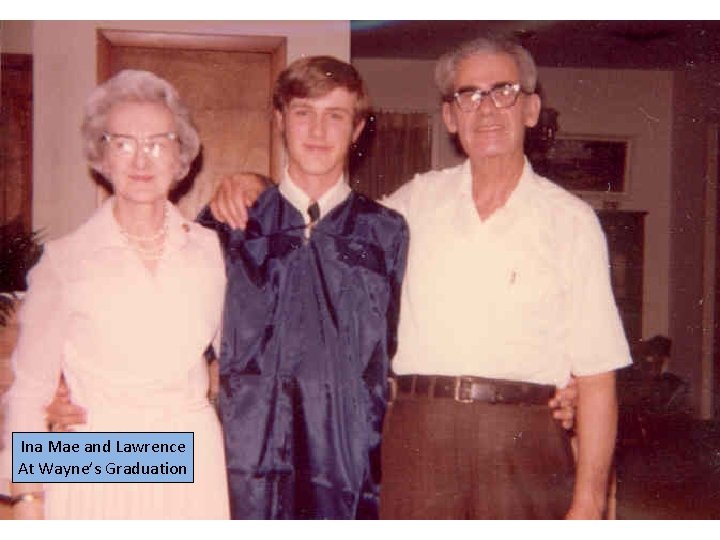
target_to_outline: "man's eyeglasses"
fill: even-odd
[[[124,157],[128,157],[135,156],[139,148],[143,151],[146,156],[155,159],[165,157],[170,154],[174,144],[178,139],[176,134],[172,132],[168,132],[139,138],[129,135],[113,133],[104,133],[102,139],[107,145],[108,150],[117,156]]]
[[[496,84],[489,90],[482,90],[475,87],[463,87],[453,94],[445,98],[445,101],[450,102],[454,99],[462,112],[472,112],[476,110],[480,107],[483,97],[489,96],[496,108],[508,108],[514,106],[520,93],[531,94],[521,88],[520,83],[501,82]]]

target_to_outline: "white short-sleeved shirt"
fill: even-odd
[[[589,375],[617,369],[630,363],[629,351],[611,289],[606,240],[592,207],[533,171],[527,160],[520,181],[504,206],[481,222],[472,199],[470,165],[468,161],[456,167],[419,175],[382,202],[402,214],[408,221],[411,239],[402,296],[397,355],[392,363],[396,374],[470,375],[560,385],[566,384],[570,374]]]

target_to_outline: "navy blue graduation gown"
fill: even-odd
[[[400,289],[406,259],[408,231],[403,217],[353,191],[346,200],[316,223],[307,239],[302,215],[273,187],[265,192],[251,210],[246,231],[234,231],[214,221],[206,210],[201,221],[218,229],[224,249],[228,282],[225,301],[220,362],[220,407],[224,431],[232,516],[236,519],[370,519],[378,517],[380,477],[380,441],[386,404],[389,361],[395,351]]]

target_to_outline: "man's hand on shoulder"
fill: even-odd
[[[244,229],[248,219],[248,208],[254,204],[263,191],[272,185],[272,181],[268,178],[255,173],[242,172],[223,177],[220,181],[210,203],[210,208],[213,215],[218,221],[229,224],[233,229]]]

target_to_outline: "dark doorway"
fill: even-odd
[[[1,86],[2,90],[0,105],[0,224],[16,220],[21,223],[25,232],[30,232],[32,221],[32,65],[32,56],[24,54],[1,54]]]

